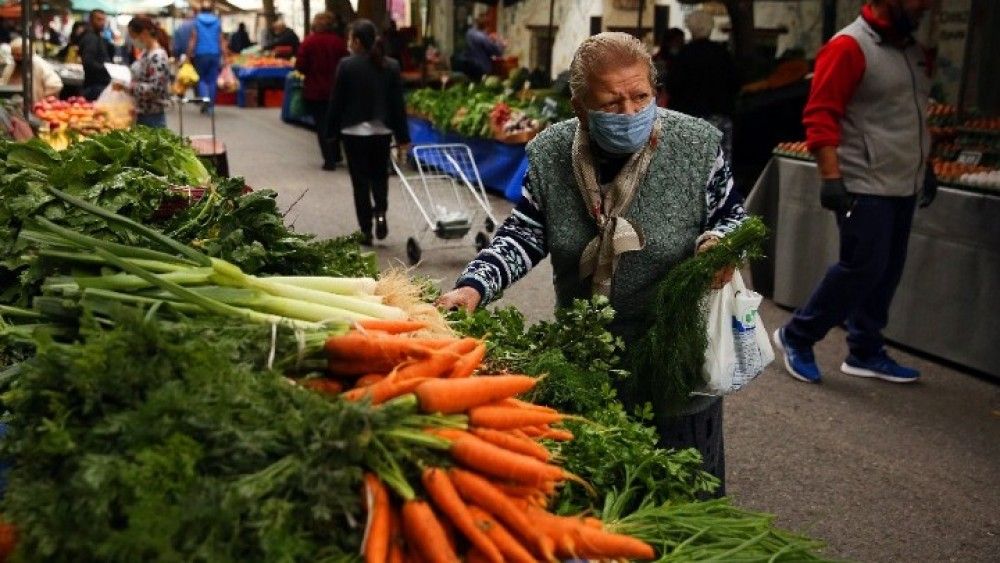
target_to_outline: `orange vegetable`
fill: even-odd
[[[401,514],[404,533],[407,543],[417,556],[426,563],[457,563],[459,559],[449,542],[441,523],[428,503],[420,500],[409,500],[404,503]]]
[[[380,404],[397,397],[410,393],[425,380],[418,378],[402,381],[387,377],[387,378],[375,384],[365,387],[359,387],[346,392],[341,395],[347,400],[356,401],[366,398],[370,399],[373,404]]]
[[[361,362],[387,362],[394,366],[411,359],[426,358],[430,352],[427,348],[413,343],[407,338],[396,336],[383,336],[372,334],[366,334],[356,331],[351,331],[346,334],[330,338],[326,341],[325,348],[331,359],[354,360]]]
[[[362,549],[366,563],[384,563],[387,559],[390,543],[390,509],[388,492],[378,477],[370,473],[366,473],[364,477],[364,485],[368,518],[364,536]]]
[[[511,451],[536,458],[543,462],[548,462],[550,457],[547,448],[528,438],[523,438],[510,433],[486,428],[473,428],[469,431],[474,435],[490,443]]]
[[[343,391],[344,387],[342,383],[338,381],[326,378],[316,378],[312,379],[306,379],[301,381],[302,386],[321,393],[335,395],[339,394]]]
[[[421,408],[425,412],[439,412],[445,414],[452,414],[464,412],[471,408],[491,403],[532,389],[537,380],[526,376],[491,376],[455,379],[432,380],[421,386],[416,392]]]
[[[469,510],[476,524],[499,549],[505,558],[513,563],[530,563],[536,560],[527,549],[498,522],[487,512],[474,505],[470,505]]]
[[[402,535],[400,516],[398,509],[394,507],[390,507],[390,537],[389,550],[387,558],[387,563],[404,563],[405,555],[404,545],[405,545]]]
[[[559,414],[520,408],[491,405],[486,405],[470,409],[468,413],[470,425],[501,430],[508,430],[549,424],[563,420],[563,415]]]
[[[401,320],[366,319],[356,321],[355,325],[365,330],[378,331],[390,334],[400,334],[414,332],[426,328],[426,323],[417,321]]]
[[[535,458],[512,452],[491,444],[472,435],[468,435],[453,441],[450,450],[452,458],[459,463],[482,474],[522,484],[539,485],[547,481],[561,481],[568,477],[561,468],[544,463]]]
[[[367,387],[383,381],[386,377],[385,375],[372,373],[365,375],[358,379],[355,383],[355,387]]]
[[[448,377],[453,378],[463,378],[471,376],[474,371],[480,367],[486,355],[487,348],[485,342],[479,342],[472,351],[465,354],[456,361]]]
[[[496,563],[503,563],[503,558],[499,550],[480,529],[476,526],[468,509],[444,471],[439,468],[427,468],[422,475],[422,481],[425,489],[436,506],[469,541],[473,546],[485,556],[487,560]]]

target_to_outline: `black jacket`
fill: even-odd
[[[667,72],[666,85],[669,95],[668,108],[693,116],[704,117],[713,114],[732,116],[736,97],[739,90],[740,81],[735,63],[725,46],[706,39],[692,41],[683,47],[677,55]]]
[[[105,40],[92,30],[88,29],[79,39],[79,53],[84,70],[84,78],[83,87],[110,84],[110,77],[104,65],[111,60]]]
[[[377,120],[393,131],[397,143],[410,143],[399,64],[393,59],[385,57],[383,66],[379,68],[366,55],[352,55],[342,59],[338,65],[330,105],[330,130],[334,136],[339,136],[341,129],[367,121]]]

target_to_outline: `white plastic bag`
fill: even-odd
[[[113,129],[124,129],[129,127],[135,123],[136,107],[135,100],[131,95],[124,91],[117,89],[114,84],[111,84],[103,90],[101,94],[94,102],[94,106],[104,112],[107,116],[107,122],[109,127]]]
[[[774,360],[774,353],[758,311],[762,296],[746,287],[740,273],[736,271],[731,282],[711,295],[707,320],[708,346],[703,370],[709,393],[715,395],[724,395],[737,391],[762,373],[764,368]]]

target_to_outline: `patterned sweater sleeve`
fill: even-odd
[[[547,236],[545,222],[540,203],[529,171],[522,190],[522,197],[511,214],[498,229],[489,246],[480,252],[459,277],[455,287],[471,287],[477,290],[482,297],[481,305],[485,305],[499,298],[502,291],[523,277],[536,265],[548,255]]]
[[[748,216],[743,206],[743,198],[733,187],[733,174],[721,148],[717,152],[716,160],[710,172],[706,188],[706,223],[703,229],[704,233],[697,240],[698,245],[707,238],[712,237],[723,238],[746,220]]]

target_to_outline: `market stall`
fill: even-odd
[[[995,220],[1000,212],[1000,177],[995,142],[983,161],[987,166],[945,160],[948,154],[958,157],[972,145],[965,143],[985,138],[994,134],[962,126],[973,133],[960,140],[966,150],[938,143],[935,169],[942,183],[933,205],[916,211],[910,240],[906,267],[891,309],[885,336],[894,342],[1000,377],[1000,349],[996,345],[996,335],[1000,333],[1000,302],[994,297],[1000,293],[1000,224]],[[837,260],[839,239],[833,214],[820,207],[816,166],[801,143],[781,144],[748,198],[749,211],[762,215],[774,231],[768,260],[755,266],[754,277],[757,290],[772,293],[776,304],[796,308],[806,301],[830,264]]]
[[[0,144],[0,159],[11,180],[0,187],[0,215],[10,219],[0,234],[0,365],[8,431],[0,445],[0,458],[8,463],[6,490],[0,502],[0,558],[83,560],[102,552],[123,560],[205,557],[212,560],[324,559],[381,561],[404,550],[452,561],[492,554],[492,560],[723,558],[737,553],[752,560],[816,561],[819,542],[775,528],[770,516],[736,508],[726,499],[699,501],[717,487],[695,450],[663,451],[644,421],[628,416],[610,391],[618,351],[606,328],[613,315],[604,301],[581,302],[552,321],[527,327],[517,311],[445,319],[404,272],[377,272],[377,261],[351,238],[318,241],[286,227],[272,191],[243,192],[243,180],[212,177],[183,140],[164,129],[108,132],[55,153],[37,142]]]
[[[239,56],[232,63],[232,69],[239,82],[239,86],[236,94],[238,107],[282,107],[286,78],[293,70],[291,62],[285,59],[259,56]]]

